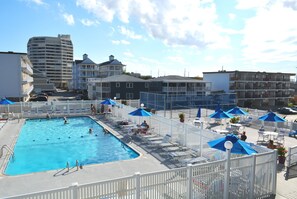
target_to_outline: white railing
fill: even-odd
[[[285,179],[288,180],[288,179],[293,177],[297,177],[296,169],[297,167],[297,146],[293,146],[295,147],[289,147],[288,150],[288,154],[286,158],[287,160],[287,164]]]
[[[137,199],[152,198],[156,199],[161,198],[182,198],[186,199],[199,198],[221,198],[224,191],[224,175],[226,170],[225,166],[226,164],[225,160],[215,162],[202,164],[193,166],[189,165],[186,167],[157,172],[144,174],[136,173],[132,176],[111,180],[81,185],[74,183],[69,187],[60,189],[9,197],[6,199],[15,199],[19,198],[30,199],[63,199],[65,198],[74,199],[108,198]],[[274,151],[263,154],[236,158],[231,160],[231,168],[229,192],[229,198],[268,198],[275,195],[276,175],[276,153]]]

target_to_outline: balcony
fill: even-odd
[[[22,66],[22,72],[27,73],[25,74],[33,75],[33,70],[29,65],[26,65]]]
[[[27,97],[29,95],[31,95],[29,94],[33,91],[34,87],[32,84],[30,87],[25,90],[23,90],[22,95],[23,97]]]
[[[26,78],[22,80],[22,84],[32,83],[33,81],[33,77],[29,76],[26,77]]]

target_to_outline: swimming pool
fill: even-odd
[[[18,139],[14,148],[14,157],[10,159],[4,173],[7,175],[16,175],[51,170],[61,169],[66,167],[67,161],[70,167],[76,166],[76,161],[77,159],[80,165],[87,165],[131,159],[138,157],[140,155],[111,134],[104,134],[104,131],[102,127],[89,117],[73,117],[71,118],[67,118],[69,124],[64,124],[63,118],[49,119],[39,119],[27,120],[22,128]],[[90,128],[92,128],[92,133],[88,133]]]

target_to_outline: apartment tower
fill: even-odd
[[[58,37],[48,37],[44,36],[38,37],[33,37],[29,39],[27,46],[27,50],[28,56],[32,64],[34,69],[36,69],[45,74],[48,79],[55,84],[55,86],[59,88],[68,89],[68,85],[72,80],[72,73],[73,51],[73,47],[72,42],[69,35],[60,35],[59,33]]]

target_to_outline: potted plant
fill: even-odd
[[[182,122],[183,123],[185,118],[185,114],[184,113],[180,113],[179,116],[180,122]]]
[[[278,146],[277,149],[278,156],[279,164],[284,164],[285,162],[286,157],[285,156],[288,151],[287,151],[285,147],[281,145],[282,146]]]

